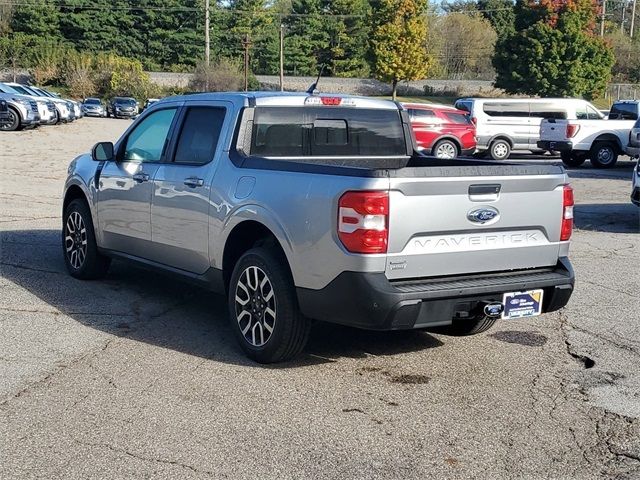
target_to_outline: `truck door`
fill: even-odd
[[[172,107],[154,112],[141,121],[123,140],[115,161],[106,162],[101,173],[98,188],[98,221],[103,237],[103,246],[109,249],[149,259],[148,253],[151,240],[151,227],[150,223],[152,188],[153,179],[164,156],[169,134],[178,108]]]
[[[154,178],[151,212],[151,223],[154,259],[166,265],[202,275],[209,267],[209,220],[210,196],[214,174],[223,151],[220,139],[225,138],[225,132],[228,127],[225,123],[226,112],[231,108],[231,104],[226,102],[201,101],[184,107],[179,124],[177,137],[170,150],[168,161],[160,166]]]

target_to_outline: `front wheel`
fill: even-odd
[[[504,160],[508,158],[511,152],[511,146],[508,141],[500,139],[493,141],[490,146],[490,154],[493,159],[499,161]]]
[[[586,154],[581,154],[574,152],[562,152],[561,157],[563,164],[569,168],[576,168],[581,166],[586,160]]]
[[[285,264],[286,260],[274,249],[259,247],[250,250],[241,257],[233,270],[228,291],[228,302],[231,327],[241,347],[247,356],[260,363],[271,363],[289,360],[299,354],[305,346],[308,336],[311,322],[299,312],[297,298],[291,276]]]
[[[454,159],[459,155],[458,149],[455,143],[449,140],[440,140],[433,148],[433,156],[439,159]]]
[[[598,142],[592,146],[590,153],[590,162],[597,168],[611,168],[616,164],[618,157],[618,153],[616,147],[613,143],[605,142]]]
[[[497,319],[488,317],[478,317],[480,318],[466,319],[454,319],[453,323],[449,326],[441,327],[438,331],[445,334],[456,336],[467,336],[481,333],[491,328],[495,323]]]
[[[20,118],[19,113],[12,108],[8,109],[9,118],[6,123],[0,124],[0,130],[9,131],[15,131],[20,129]]]
[[[67,269],[70,275],[79,279],[97,279],[105,276],[110,265],[110,258],[101,255],[98,251],[91,214],[86,202],[79,198],[70,202],[64,211],[62,239],[63,252]]]

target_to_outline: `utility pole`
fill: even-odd
[[[248,81],[249,59],[249,49],[251,42],[248,32],[242,41],[242,44],[244,48],[244,91],[248,91]]]
[[[621,29],[621,33],[624,34],[624,28],[626,13],[627,7],[628,5],[626,0],[623,2],[622,3],[622,12]]]
[[[205,0],[205,62],[206,66],[210,66],[210,11],[209,13],[210,7],[210,0]]]
[[[633,0],[632,5],[631,23],[630,28],[630,37],[633,38],[634,32],[634,23],[636,12],[636,0]]]
[[[279,63],[279,76],[280,91],[284,91],[284,27],[281,20],[280,31],[280,40]]]
[[[604,35],[605,26],[606,8],[606,1],[608,0],[602,0],[601,25],[600,32],[600,36],[603,37]]]

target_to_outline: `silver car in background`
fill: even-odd
[[[52,102],[54,106],[57,118],[57,123],[72,121],[72,113],[69,102],[46,93],[42,90],[36,87],[24,85],[20,85],[23,89],[29,92],[33,95],[46,100]]]
[[[47,125],[56,123],[57,119],[56,120],[55,109],[51,101],[42,98],[20,87],[20,85],[11,83],[0,83],[0,92],[7,93],[13,93],[25,96],[36,102],[40,119],[39,124]]]
[[[106,117],[106,110],[104,105],[99,98],[86,98],[82,104],[82,109],[83,113],[87,116],[102,117]]]
[[[8,113],[5,120],[0,125],[0,130],[5,131],[13,131],[20,130],[26,127],[37,126],[40,122],[40,117],[36,101],[26,96],[9,93],[0,93],[0,99],[6,101],[7,105]]]

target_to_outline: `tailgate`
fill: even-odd
[[[567,182],[562,168],[552,166],[500,165],[494,166],[405,169],[414,171],[414,176],[402,176],[400,171],[390,178],[390,191],[389,242],[386,275],[390,280],[515,270],[556,265],[558,260],[563,198],[562,186]]]
[[[540,126],[540,141],[563,141],[567,140],[566,135],[568,121],[560,119],[543,119]]]

